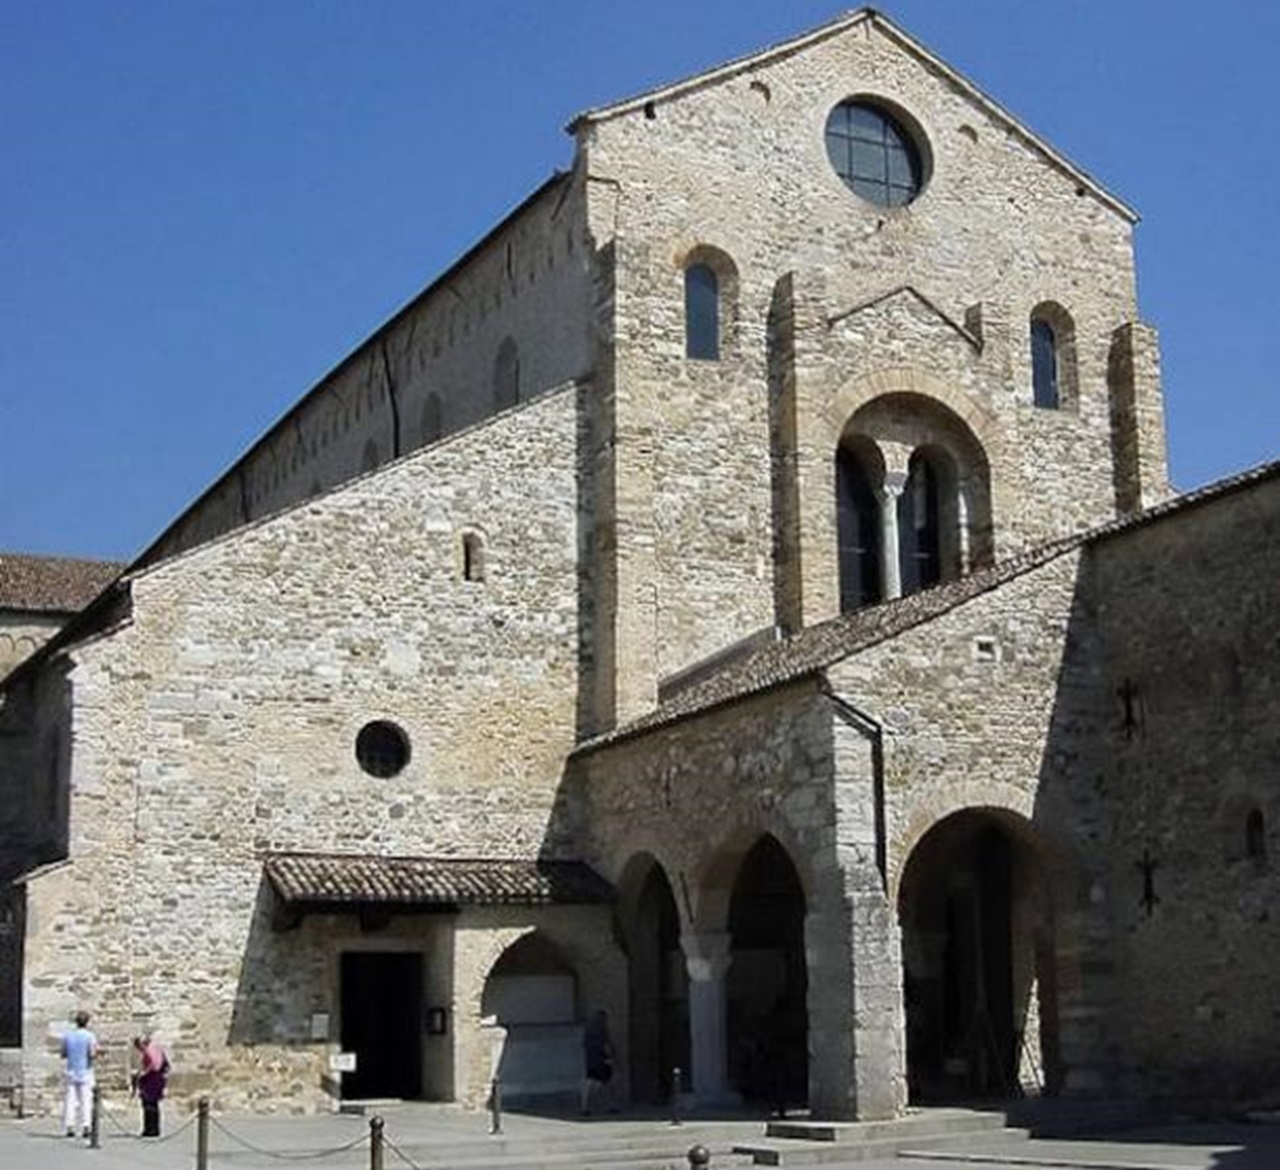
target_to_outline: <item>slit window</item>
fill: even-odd
[[[483,582],[485,578],[485,563],[483,541],[477,533],[465,533],[462,539],[462,576],[464,581],[471,582]]]

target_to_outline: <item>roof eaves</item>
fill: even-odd
[[[693,718],[824,672],[838,661],[889,640],[957,608],[1086,544],[1095,533],[1091,530],[1055,540],[981,572],[959,578],[945,586],[885,603],[894,610],[875,607],[891,618],[868,631],[855,631],[848,640],[823,649],[820,633],[850,618],[844,614],[801,632],[796,639],[808,638],[815,643],[812,649],[802,648],[796,663],[759,678],[748,678],[739,686],[701,701],[695,691],[686,692],[691,701],[685,704],[674,703],[667,711],[660,707],[623,726],[601,734],[576,746],[570,756],[578,757]],[[775,652],[773,647],[762,651],[758,659]],[[920,605],[921,598],[933,604]]]

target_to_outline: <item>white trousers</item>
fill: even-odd
[[[91,1071],[84,1079],[75,1080],[67,1079],[64,1113],[64,1126],[66,1130],[86,1132],[91,1128],[92,1100],[94,1084],[94,1076]],[[78,1127],[76,1117],[78,1111],[80,1120]]]

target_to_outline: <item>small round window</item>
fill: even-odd
[[[825,134],[827,152],[833,168],[849,188],[858,195],[879,206],[894,207],[909,204],[918,196],[923,184],[923,170],[921,154],[916,142],[904,126],[881,107],[861,100],[847,100],[834,108],[828,118]]]
[[[356,736],[355,750],[357,759],[364,772],[378,778],[387,778],[397,775],[407,765],[409,758],[409,740],[404,731],[395,724],[387,721],[377,721],[366,724]]]

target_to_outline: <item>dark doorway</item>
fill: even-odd
[[[929,1103],[1015,1096],[1020,1092],[1020,1059],[1044,1043],[1045,1058],[1050,1058],[1056,1013],[1053,1004],[1052,953],[1035,857],[1028,845],[1014,838],[992,815],[974,810],[952,815],[929,832],[912,853],[900,888],[899,911],[902,932],[909,1091],[913,1103]],[[1037,992],[1041,1031],[1030,1044],[1024,1035],[1030,998]]]
[[[423,967],[421,954],[401,952],[348,952],[341,955],[341,1039],[343,1051],[356,1054],[356,1071],[343,1074],[342,1093],[343,1099],[368,1099],[375,1098],[418,1099],[422,1091]]]
[[[805,897],[799,877],[787,853],[775,838],[765,835],[743,859],[730,903],[731,962],[726,981],[729,1078],[745,1100],[765,1103],[776,1109],[807,1104],[808,1049],[807,1040],[807,975],[804,950]]]
[[[640,889],[630,933],[630,1046],[632,1095],[638,1102],[659,1103],[669,1100],[673,1085],[673,1068],[682,1069],[682,1087],[691,1089],[687,970],[679,938],[679,918],[672,890],[661,866],[651,865]]]

